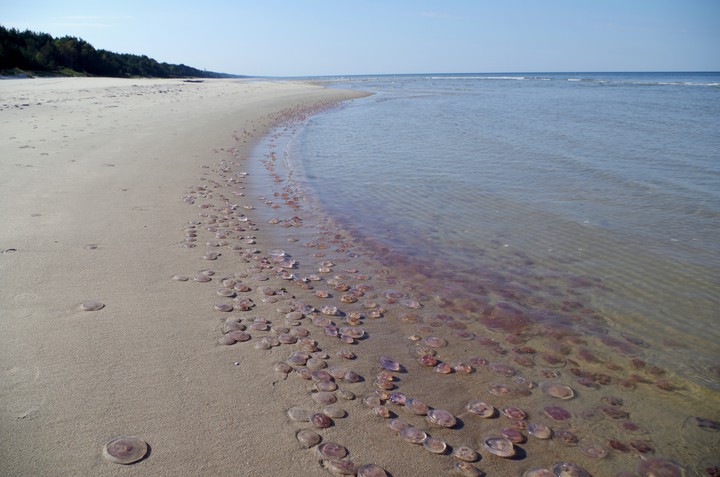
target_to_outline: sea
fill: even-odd
[[[282,128],[258,146],[256,157],[273,160],[273,173],[292,188],[310,225],[343,234],[347,257],[372,260],[410,302],[420,304],[420,322],[462,322],[486,351],[496,344],[495,355],[532,379],[543,381],[538,368],[562,369],[564,382],[588,394],[601,368],[621,392],[640,389],[652,400],[687,412],[680,418],[657,416],[658,422],[647,424],[658,436],[644,438],[657,447],[671,448],[680,428],[694,434],[686,440],[696,447],[671,457],[693,475],[710,475],[707,456],[717,455],[720,408],[720,72],[642,73],[531,73],[390,75],[305,78],[328,87],[366,91],[373,95],[329,108]],[[656,453],[634,450],[645,461]],[[402,339],[413,330],[394,329]]]

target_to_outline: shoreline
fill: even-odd
[[[15,206],[2,211],[8,228],[0,234],[0,270],[5,279],[0,295],[6,306],[0,329],[8,344],[0,353],[4,366],[0,389],[2,441],[12,443],[0,450],[0,469],[16,475],[36,475],[57,469],[60,474],[230,475],[251,467],[261,475],[329,475],[329,462],[297,441],[296,432],[308,429],[347,448],[356,464],[376,463],[394,476],[450,474],[457,460],[449,453],[466,445],[482,454],[473,465],[490,475],[516,475],[561,461],[576,462],[596,476],[634,469],[639,461],[663,465],[674,448],[671,426],[689,427],[696,442],[713,443],[678,416],[662,421],[662,436],[621,433],[623,412],[655,431],[656,406],[681,409],[684,392],[655,395],[642,407],[634,383],[605,382],[618,362],[573,362],[560,371],[548,360],[540,376],[530,356],[509,353],[528,347],[495,316],[497,329],[480,326],[470,313],[433,301],[418,271],[386,263],[341,224],[305,204],[301,184],[295,184],[282,172],[283,134],[294,134],[307,116],[362,93],[322,88],[304,83],[214,80],[199,84],[112,80],[84,83],[87,88],[58,80],[34,89],[35,105],[24,91],[12,91],[15,106],[1,106],[10,135],[3,147],[0,182]],[[508,404],[529,410],[530,419],[552,426],[556,434],[548,441],[529,436],[511,460],[494,456],[483,447],[483,438],[508,426],[523,430],[522,424],[499,413]],[[102,444],[120,435],[137,435],[149,442],[149,456],[127,468],[102,459]],[[449,450],[439,456],[400,437],[379,414],[386,414],[446,442]],[[446,429],[388,399],[391,392],[398,392],[454,414],[459,423]],[[553,379],[571,384],[580,398],[551,402],[537,386]],[[461,366],[447,374],[418,363],[418,357],[436,353],[441,364],[470,363],[467,375]],[[557,334],[553,348],[529,338],[541,357],[578,343],[576,337]],[[494,419],[484,420],[465,409],[469,399],[483,399],[497,408]],[[610,435],[628,450],[612,449],[606,459],[588,458],[586,441],[606,447]],[[549,403],[565,405],[573,417],[556,423],[542,408]],[[386,353],[402,365],[401,372],[380,373],[379,358]],[[329,428],[313,428],[307,415],[322,411],[334,418]],[[581,387],[567,371],[573,365],[596,374]],[[607,400],[624,397],[627,406],[604,417]],[[336,403],[328,410],[318,390],[334,387]],[[79,311],[86,300],[100,300],[106,306],[98,311]],[[295,351],[304,351],[305,364],[287,365]],[[640,386],[656,382],[651,374],[637,370]],[[315,367],[333,374],[333,381],[308,374]],[[585,444],[570,446],[565,431],[582,439]],[[640,450],[644,444],[658,448],[651,453]],[[337,353],[349,351],[356,355],[348,360]]]
[[[283,398],[274,403],[274,373],[259,373],[260,356],[241,356],[216,346],[217,314],[213,294],[191,292],[169,279],[176,273],[196,273],[210,263],[178,246],[189,213],[181,198],[185,186],[193,184],[224,149],[234,148],[243,156],[274,121],[273,114],[296,105],[339,101],[359,94],[283,82],[211,80],[196,84],[170,80],[120,80],[100,78],[23,79],[0,84],[4,136],[0,172],[4,201],[0,259],[3,345],[0,387],[1,432],[0,469],[9,475],[118,475],[128,471],[148,475],[231,475],[240,467],[266,469],[268,475],[288,475],[304,468],[310,476],[317,468],[313,456],[298,452],[295,437],[278,432],[286,422]],[[149,443],[150,455],[129,468],[108,462],[102,458],[102,445],[120,435],[139,435]],[[101,300],[105,306],[100,311],[81,311],[78,306],[89,300]]]
[[[590,338],[547,323],[537,338],[512,331],[513,324],[503,325],[499,314],[474,309],[471,302],[433,303],[431,283],[435,283],[410,263],[397,263],[382,250],[358,237],[348,219],[330,217],[318,204],[307,203],[303,184],[295,181],[292,164],[284,173],[278,173],[287,145],[278,132],[263,145],[270,177],[283,178],[282,184],[268,180],[261,189],[266,193],[256,199],[272,214],[281,220],[275,226],[284,226],[293,209],[303,219],[302,227],[279,232],[278,241],[289,235],[288,244],[274,243],[299,260],[298,276],[305,276],[328,260],[335,264],[325,282],[311,283],[314,288],[331,291],[335,284],[356,281],[344,266],[370,275],[371,291],[359,300],[363,308],[376,303],[386,310],[378,321],[366,316],[360,324],[370,337],[357,348],[369,356],[359,370],[372,377],[378,371],[377,358],[385,353],[401,359],[412,373],[396,376],[393,390],[429,400],[428,404],[449,410],[469,423],[468,432],[439,432],[437,427],[414,420],[389,398],[381,399],[391,414],[447,441],[451,448],[469,442],[483,453],[478,429],[498,432],[507,422],[490,421],[479,428],[465,409],[465,399],[483,397],[496,406],[500,404],[521,405],[530,412],[530,422],[537,420],[552,427],[555,433],[548,445],[539,444],[532,436],[518,447],[528,453],[512,462],[485,456],[476,466],[492,475],[522,475],[531,467],[549,467],[557,459],[580,463],[593,475],[618,475],[636,468],[643,476],[663,466],[675,469],[678,462],[691,475],[704,472],[699,468],[707,460],[692,454],[708,454],[716,438],[698,427],[702,415],[714,418],[712,391],[685,382],[681,375],[658,366],[636,350],[615,340]],[[448,344],[436,350],[441,363],[469,357],[478,364],[467,378],[457,371],[446,376],[413,364],[428,335],[447,337]],[[571,385],[576,398],[560,403],[572,412],[570,422],[554,422],[542,409],[554,399],[538,387],[554,381]],[[448,454],[444,467],[437,460],[424,460],[428,453],[421,449],[414,452],[408,448],[406,458],[421,465],[414,472],[451,472],[452,460]],[[394,289],[421,301],[421,309],[399,306],[401,299],[388,299],[387,289]],[[348,314],[362,307],[338,302],[339,292],[333,301],[344,314],[330,318],[339,328],[348,322]],[[391,438],[388,445],[404,442],[381,424],[378,430],[369,425],[366,434]],[[503,380],[515,388],[506,396],[488,396]],[[533,389],[526,395],[514,379],[533,379]],[[493,370],[493,362],[512,366],[511,377]],[[616,416],[606,405],[617,400],[626,404]],[[367,383],[364,393],[383,393],[375,383]],[[604,447],[608,457],[598,459],[587,454]],[[300,207],[276,199],[300,197]],[[687,454],[675,451],[682,444],[696,450]],[[477,332],[469,343],[459,330]],[[298,132],[291,126],[282,128],[291,139]],[[557,359],[559,354],[566,355],[554,364],[542,357]],[[324,300],[305,298],[318,307]],[[472,323],[475,319],[488,322],[484,327]],[[323,347],[334,351],[332,344],[322,340]],[[359,410],[372,417],[372,409]],[[292,286],[293,295],[302,295]]]

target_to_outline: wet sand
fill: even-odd
[[[486,276],[487,304],[447,300],[424,272],[360,241],[320,212],[284,164],[282,139],[306,117],[335,102],[360,94],[293,83],[78,80],[30,80],[1,83],[4,139],[0,167],[4,227],[0,235],[2,369],[0,473],[15,475],[136,475],[237,475],[253,468],[253,475],[329,475],[326,461],[296,440],[298,430],[314,430],[323,441],[345,446],[356,464],[376,463],[395,477],[451,474],[458,460],[449,454],[464,445],[478,452],[477,475],[512,476],[565,461],[580,464],[593,476],[679,475],[671,459],[687,467],[686,475],[702,475],[701,466],[714,466],[719,433],[713,395],[642,359],[642,342],[578,334],[568,327],[576,305],[540,327],[528,327],[517,310],[522,301]],[[128,467],[104,460],[101,447],[111,438],[138,435],[150,445],[148,457]],[[440,456],[406,440],[387,425],[393,417],[449,444]],[[409,411],[395,391],[453,415],[457,422],[449,429]],[[510,459],[494,455],[483,446],[483,439],[503,432],[524,435]],[[343,413],[313,419],[319,428],[301,416],[323,411],[328,396],[331,391]],[[465,409],[471,400],[483,400],[498,409],[488,420]],[[546,424],[554,430],[551,440],[528,435],[527,422]],[[402,369],[381,374],[380,359],[384,354],[400,363]],[[506,417],[500,411],[510,405],[527,412],[527,420]],[[259,148],[251,148],[271,124],[282,124]],[[533,303],[538,312],[565,298],[549,297]],[[105,304],[99,311],[81,311],[80,305],[93,299]],[[351,360],[338,355],[352,350]]]

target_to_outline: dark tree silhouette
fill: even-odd
[[[184,65],[161,63],[144,55],[121,54],[103,50],[96,50],[92,45],[81,39],[69,36],[55,38],[45,33],[38,33],[27,30],[22,32],[16,29],[8,29],[0,25],[0,70],[19,70],[36,73],[61,74],[120,77],[157,77],[161,78],[182,77],[202,77],[207,78],[236,76],[201,70]]]

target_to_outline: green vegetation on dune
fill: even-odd
[[[57,38],[45,33],[38,33],[27,30],[23,32],[16,29],[8,29],[0,25],[0,72],[15,73],[45,74],[71,76],[143,77],[171,78],[176,77],[202,77],[206,78],[231,77],[235,75],[204,71],[184,65],[161,63],[144,55],[121,54],[95,48],[84,40],[68,36]]]

